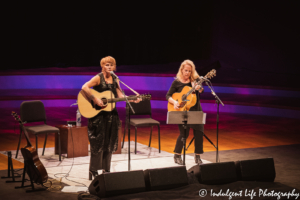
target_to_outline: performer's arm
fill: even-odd
[[[103,101],[98,98],[94,97],[91,92],[90,89],[92,87],[100,84],[100,76],[96,75],[98,76],[93,77],[90,81],[86,82],[82,87],[82,90],[85,92],[86,96],[96,104],[99,106],[103,106]]]
[[[202,93],[204,90],[203,86],[197,85],[195,88],[195,90],[199,92],[200,93]],[[195,83],[199,81],[200,80],[198,77],[195,81]]]
[[[174,81],[171,86],[167,94],[166,93],[166,98],[169,103],[173,104],[175,109],[178,109],[179,108],[179,104],[178,101],[174,100],[172,97],[172,95],[176,92],[175,81]]]
[[[204,89],[202,86],[198,85],[195,87],[196,88],[194,89],[200,93],[201,93],[205,90]]]

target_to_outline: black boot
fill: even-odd
[[[110,171],[108,170],[103,170],[102,172],[103,174],[108,173],[110,173]]]
[[[200,155],[195,154],[195,163],[198,164],[202,164],[203,163],[200,157]]]
[[[183,165],[183,162],[181,158],[181,155],[175,154],[174,155],[174,162],[180,165]]]
[[[99,175],[97,171],[89,171],[89,180],[92,180],[92,176],[94,178]]]
[[[103,162],[102,164],[103,174],[106,173],[110,172],[111,163],[112,153],[110,152],[104,152],[103,155]]]

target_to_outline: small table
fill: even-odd
[[[61,146],[61,154],[65,154],[66,153],[68,158],[87,156],[88,156],[88,143],[89,145],[88,137],[87,126],[78,127],[74,126],[73,127],[69,127],[66,125],[58,125],[57,128],[59,128],[60,132]],[[56,132],[55,137],[55,154],[58,154],[58,136]]]
[[[88,156],[88,143],[89,145],[88,137],[88,133],[87,126],[77,127],[78,126],[69,127],[66,125],[57,125],[59,126],[55,126],[60,129],[61,149],[61,154],[67,154],[67,158],[79,157],[84,156]],[[122,122],[120,119],[120,126],[118,132],[118,148],[116,152],[113,153],[115,154],[121,154],[121,149],[122,127]],[[58,136],[56,132],[55,137],[55,154],[58,154]],[[73,153],[72,136],[73,134],[74,150],[74,156]],[[71,136],[71,132],[72,130],[72,134]]]

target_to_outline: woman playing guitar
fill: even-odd
[[[91,150],[90,167],[90,181],[92,176],[98,176],[97,170],[103,169],[106,172],[110,172],[110,168],[112,153],[116,151],[118,146],[118,129],[120,121],[119,118],[118,113],[116,107],[111,112],[103,111],[88,120],[88,135],[90,143]],[[95,104],[101,107],[104,107],[103,101],[93,95],[90,90],[91,87],[98,92],[111,91],[115,97],[123,97],[122,93],[119,86],[119,81],[115,77],[111,76],[110,72],[116,70],[116,62],[114,58],[110,56],[101,59],[100,64],[102,68],[102,72],[93,77],[90,81],[86,82],[82,87],[82,90],[89,99]],[[139,98],[133,102],[137,103],[141,100]]]
[[[186,60],[182,62],[175,79],[172,84],[166,96],[166,98],[170,104],[173,104],[175,111],[185,107],[184,102],[182,102],[179,104],[177,99],[173,99],[172,96],[175,93],[181,92],[185,86],[194,87],[196,82],[199,81],[199,76],[195,69],[195,66],[193,62],[189,60]],[[200,156],[203,152],[203,135],[204,129],[203,125],[188,125],[186,139],[189,134],[189,129],[192,128],[194,132],[195,142],[195,161],[198,165],[202,163]],[[181,153],[183,148],[183,144],[182,139],[184,136],[184,130],[183,125],[179,125],[180,134],[177,139],[176,145],[174,151],[174,159],[175,163],[179,164],[183,164],[181,157]],[[189,111],[202,111],[199,99],[199,94],[203,92],[203,88],[198,84],[195,88],[195,92],[196,100],[195,105],[190,108]],[[194,94],[189,94],[192,95]]]

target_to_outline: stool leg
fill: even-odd
[[[36,149],[38,155],[38,139],[37,135],[35,135],[36,139]]]
[[[22,128],[20,124],[20,133],[18,145],[16,154],[15,158],[17,158],[18,154],[21,141],[22,137]]]
[[[44,155],[46,143],[47,141],[48,132],[45,136],[44,147],[43,148],[42,157]]]
[[[149,143],[148,147],[152,146],[151,145],[152,136],[153,126],[151,126],[151,130],[150,135]]]
[[[127,123],[125,122],[124,135],[123,136],[122,149],[124,147],[124,143],[126,132],[127,127]]]
[[[60,133],[58,130],[58,134],[59,146],[59,161],[61,161],[61,142]]]
[[[137,127],[135,127],[135,153],[136,155],[137,143]]]
[[[161,153],[161,149],[160,136],[160,125],[158,125],[158,134],[159,148],[159,153]]]

